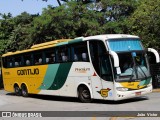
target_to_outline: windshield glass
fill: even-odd
[[[147,63],[148,63],[146,58],[146,54],[142,51],[138,51],[140,52],[129,52],[117,53],[119,58],[119,62],[121,73],[121,74],[116,76],[117,78],[117,80],[139,80],[144,79],[150,76],[149,71],[149,67]]]
[[[122,81],[122,80],[126,81],[137,80],[146,79],[144,78],[150,77],[150,75],[148,63],[147,59],[146,54],[139,38],[118,38],[116,39],[110,39],[106,40],[106,44],[107,44],[110,51],[113,51],[117,53],[119,60],[120,74],[117,74],[117,72],[115,69],[115,77],[117,81]]]
[[[116,52],[130,51],[135,50],[143,50],[143,47],[142,47],[140,39],[136,38],[122,38],[124,39],[120,38],[122,39],[110,39],[106,42],[108,42],[109,49]]]

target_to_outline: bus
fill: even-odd
[[[142,44],[140,39],[138,36],[121,34],[107,34],[103,35],[98,35],[86,37],[81,37],[73,39],[66,39],[56,40],[49,42],[34,45],[29,49],[23,50],[21,51],[9,52],[3,55],[2,56],[2,69],[4,88],[6,91],[13,92],[17,95],[21,95],[26,98],[30,94],[39,94],[59,96],[70,97],[75,97],[79,98],[83,102],[90,102],[94,99],[107,100],[112,100],[114,101],[126,99],[144,95],[152,92],[152,80],[150,72],[149,64],[147,56],[147,52],[151,52],[155,55],[157,64],[160,60],[159,55],[155,49],[151,48],[145,49]]]

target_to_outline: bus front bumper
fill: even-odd
[[[149,87],[137,90],[127,91],[118,91],[118,90],[114,93],[116,93],[115,96],[115,100],[114,98],[115,101],[120,100],[122,100],[132,98],[139,97],[147,94],[152,92],[152,86]]]

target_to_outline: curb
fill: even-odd
[[[156,89],[153,89],[153,92],[160,92],[160,88]]]

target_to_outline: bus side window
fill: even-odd
[[[31,53],[27,53],[29,54],[24,55],[24,62],[26,66],[28,66],[32,65],[32,60]]]
[[[28,60],[26,60],[26,65],[30,65],[30,61]]]
[[[3,63],[2,61],[3,64],[4,69],[5,68],[9,67],[7,65],[7,57],[3,57],[5,58],[2,58]]]
[[[19,56],[15,56],[15,67],[17,67],[22,66],[22,60],[20,54]]]
[[[73,44],[73,45],[71,49],[72,53],[71,53],[73,57],[72,56],[72,61],[76,61],[74,62],[79,61],[83,61],[88,62],[89,61],[88,54],[87,46],[87,42],[81,42],[83,43]]]
[[[87,61],[87,53],[82,53],[82,59],[83,61]]]
[[[55,48],[51,48],[44,50],[43,55],[43,57],[45,61],[44,60],[45,64],[51,64],[56,62],[55,55]]]
[[[58,57],[58,62],[66,62],[70,61],[69,52],[69,50],[67,46],[62,46],[64,47],[60,47],[59,46],[57,55]]]
[[[19,65],[19,63],[17,62],[15,62],[15,67],[18,67]]]
[[[77,54],[74,54],[74,61],[78,61],[78,57]]]
[[[10,68],[14,67],[14,60],[13,56],[11,57],[9,57],[7,61],[9,69]]]
[[[42,51],[36,51],[34,54],[34,65],[38,65],[43,64],[43,62]]]
[[[4,57],[2,58],[3,64],[4,69],[5,68],[9,68],[9,58],[8,57]]]

